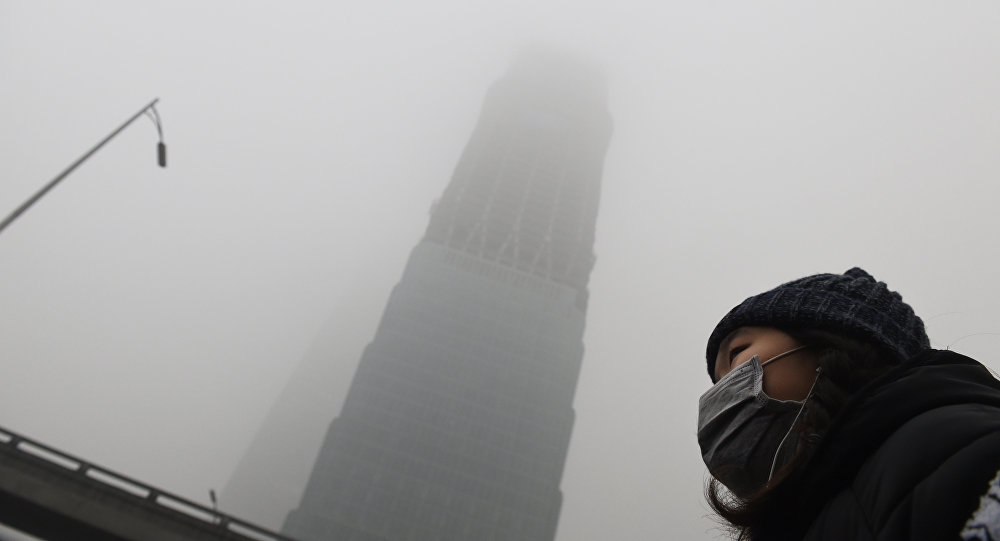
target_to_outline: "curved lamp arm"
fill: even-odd
[[[91,156],[143,114],[147,114],[153,121],[159,134],[158,153],[158,162],[161,167],[166,167],[166,149],[163,139],[162,123],[155,107],[160,98],[157,98],[145,106],[73,163],[18,207],[0,223],[0,233],[29,208]]]

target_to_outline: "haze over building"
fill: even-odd
[[[605,82],[600,71],[578,57],[534,48],[517,57],[504,76],[490,88],[475,130],[442,197],[434,203],[425,237],[412,251],[400,282],[393,290],[373,340],[365,350],[340,415],[330,424],[298,506],[288,514],[283,533],[308,541],[325,539],[368,541],[502,539],[553,540],[562,502],[560,483],[574,419],[572,401],[584,351],[583,336],[603,162],[611,133]],[[270,436],[257,438],[255,445],[295,445],[280,439],[280,418],[290,422],[296,408],[278,402]],[[243,475],[239,469],[229,493]],[[267,452],[257,451],[259,464]]]

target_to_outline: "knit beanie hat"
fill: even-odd
[[[842,274],[817,274],[788,282],[766,292],[748,298],[731,310],[718,324],[708,340],[707,353],[708,374],[713,378],[717,352],[722,340],[732,331],[743,326],[770,326],[788,329],[812,329],[829,331],[878,345],[904,360],[931,346],[922,321],[897,293],[888,289],[885,283],[877,281],[862,269],[855,267]]]

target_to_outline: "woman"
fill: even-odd
[[[706,489],[709,502],[741,540],[890,540],[999,539],[1000,521],[1000,500],[986,496],[989,491],[1000,493],[996,477],[1000,468],[1000,383],[978,362],[953,352],[930,349],[923,323],[901,296],[856,267],[843,274],[821,274],[798,279],[741,302],[720,321],[708,340],[707,368],[714,385],[700,399],[698,436],[704,460],[714,478]]]

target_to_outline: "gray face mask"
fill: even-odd
[[[765,486],[776,469],[791,459],[798,445],[798,438],[792,434],[792,430],[806,402],[775,400],[763,392],[763,366],[809,346],[801,346],[780,354],[762,363],[757,356],[733,369],[701,396],[699,404],[698,437],[704,461],[712,475],[737,496],[744,498]],[[815,381],[807,394],[806,401],[815,386]]]

